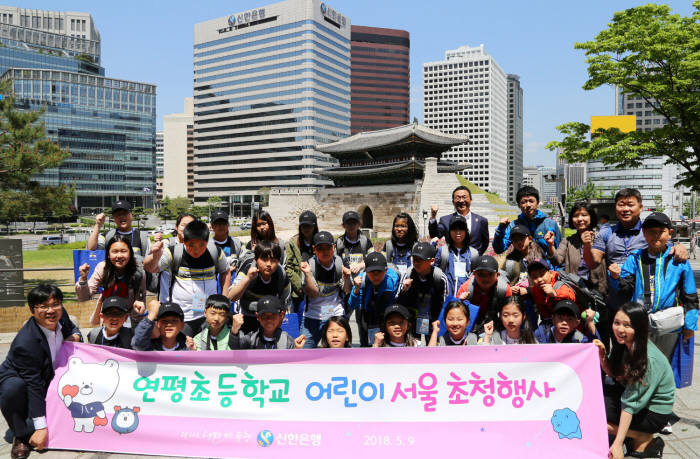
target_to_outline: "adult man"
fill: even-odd
[[[48,387],[54,375],[54,367],[58,351],[64,341],[81,341],[80,329],[72,323],[62,307],[63,293],[54,285],[42,284],[32,289],[29,293],[27,299],[32,316],[19,331],[13,341],[6,359],[0,367],[0,408],[14,436],[11,458],[26,458],[29,454],[29,444],[39,451],[44,448],[48,438],[45,399]],[[31,423],[26,422],[31,418]]]
[[[430,237],[435,237],[442,238],[448,233],[450,220],[455,215],[461,215],[465,217],[468,226],[468,230],[471,240],[470,245],[476,249],[480,256],[485,252],[489,244],[488,220],[482,216],[472,213],[470,210],[472,199],[471,191],[465,186],[459,186],[452,192],[452,200],[455,210],[452,214],[446,215],[441,217],[438,222],[436,218],[439,208],[436,204],[431,207],[431,215],[428,228]]]

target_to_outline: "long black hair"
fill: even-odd
[[[344,328],[347,336],[347,340],[344,347],[348,348],[352,348],[352,333],[349,321],[343,316],[332,316],[325,322],[321,330],[321,338],[317,348],[328,348],[330,347],[326,337],[328,329],[331,323],[334,323]]]
[[[640,304],[636,302],[629,302],[622,305],[616,314],[623,313],[629,317],[631,325],[634,330],[634,336],[631,350],[627,353],[627,346],[623,343],[618,343],[614,336],[612,340],[612,347],[609,358],[610,367],[614,377],[624,379],[627,384],[632,384],[642,380],[646,372],[648,363],[647,354],[647,348],[649,321],[648,315],[646,309]]]
[[[573,218],[576,212],[582,209],[586,211],[590,215],[590,219],[589,230],[590,230],[596,227],[598,222],[598,218],[594,208],[588,201],[576,201],[573,206],[569,213],[568,222],[569,228],[575,229],[573,222]]]
[[[262,236],[258,234],[257,228],[257,224],[258,220],[265,220],[268,224],[271,237],[267,239],[273,242],[278,242],[275,232],[275,227],[271,216],[267,211],[262,211],[252,216],[251,235],[251,244],[257,244],[259,240],[262,240]]]
[[[138,292],[141,284],[142,274],[138,269],[130,239],[130,235],[115,234],[108,242],[105,249],[105,267],[101,287],[105,290],[115,284],[118,278],[122,278],[134,292]],[[110,249],[115,242],[120,242],[125,243],[129,251],[129,260],[124,269],[124,272],[120,275],[110,259]]]
[[[398,219],[405,219],[408,227],[405,242],[403,242],[407,247],[412,248],[414,244],[418,241],[418,234],[416,226],[413,220],[410,215],[404,212],[401,212],[395,216],[392,223],[391,236],[391,240],[395,247],[399,242],[394,233],[394,226]]]
[[[506,329],[500,317],[503,308],[510,305],[515,305],[523,316],[523,322],[520,329],[520,344],[537,344],[533,331],[525,311],[525,305],[517,301],[511,296],[511,301],[503,306],[497,320],[495,322],[494,330],[500,332]]]
[[[403,341],[406,347],[412,347],[416,346],[416,339],[413,335],[411,331],[411,321],[402,316],[400,317],[407,322],[407,329],[405,335],[404,333]],[[385,337],[382,347],[391,347],[390,341],[389,334],[386,327],[386,323],[389,317],[393,315],[401,315],[397,313],[391,313],[384,319],[381,325],[381,332],[383,332]]]

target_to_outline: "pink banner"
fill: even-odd
[[[64,343],[58,358],[58,367],[47,396],[50,448],[59,449],[205,457],[360,457],[405,454],[409,457],[465,452],[478,457],[608,457],[607,434],[597,350],[590,344],[445,347],[441,348],[175,352],[136,352],[84,344]]]

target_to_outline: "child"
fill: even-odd
[[[240,240],[229,235],[229,216],[225,211],[215,210],[211,214],[212,239],[217,248],[221,250],[226,258],[228,267],[232,274],[238,266],[239,259],[245,251]],[[218,293],[222,293],[222,284],[219,278]]]
[[[276,243],[265,240],[261,240],[256,243],[254,251],[254,259],[243,263],[238,272],[236,278],[227,295],[231,301],[239,301],[237,312],[242,313],[244,318],[242,330],[244,334],[256,331],[259,327],[258,321],[256,316],[258,299],[268,295],[277,296],[284,305],[288,305],[291,291],[290,283],[279,261],[282,255],[280,246]]]
[[[548,261],[544,259],[537,259],[528,264],[529,288],[526,292],[521,288],[520,295],[529,294],[538,311],[541,320],[551,319],[553,309],[555,304],[562,300],[569,300],[575,303],[576,299],[575,292],[568,286],[558,280],[558,272],[551,269]]]
[[[330,318],[324,325],[321,331],[321,339],[317,348],[352,348],[352,333],[349,321],[343,316],[335,316]]]
[[[241,313],[234,315],[229,341],[229,348],[233,350],[258,349],[300,349],[304,346],[305,336],[302,334],[295,340],[280,328],[286,312],[286,307],[277,296],[265,296],[258,301],[257,306],[256,318],[259,323],[258,330],[245,334],[241,331],[244,323],[244,317]]]
[[[409,329],[409,323],[411,316],[410,312],[403,306],[399,304],[393,304],[384,311],[384,319],[382,325],[382,330],[376,333],[374,339],[373,347],[421,347],[422,343],[418,339],[414,338]]]
[[[280,263],[283,267],[286,261],[285,242],[284,240],[276,235],[274,223],[270,214],[266,211],[262,211],[258,214],[255,214],[252,219],[251,232],[251,240],[246,244],[246,248],[251,251],[254,251],[256,244],[261,241],[266,241],[273,242],[280,246],[281,250]]]
[[[642,224],[642,231],[648,246],[646,249],[639,249],[630,255],[619,272],[611,271],[611,287],[619,290],[625,296],[632,296],[632,300],[643,304],[650,315],[653,324],[661,311],[668,315],[674,307],[675,325],[670,328],[650,327],[649,338],[669,360],[681,333],[686,340],[693,336],[698,324],[698,300],[695,280],[689,261],[677,262],[673,260],[668,243],[673,234],[671,221],[665,214],[656,212],[649,215]]]
[[[350,269],[343,266],[341,258],[335,254],[335,246],[333,237],[328,231],[321,231],[314,236],[313,243],[314,257],[307,262],[302,262],[300,268],[304,275],[303,287],[306,298],[306,306],[303,312],[301,327],[301,333],[306,336],[305,348],[314,348],[321,338],[321,330],[326,321],[332,316],[340,316],[344,315],[343,299],[345,294],[350,292]]]
[[[369,347],[379,329],[382,319],[384,310],[394,302],[399,285],[399,277],[397,272],[387,266],[386,258],[379,252],[372,252],[366,256],[366,272],[353,278],[353,287],[349,299],[349,307],[353,310],[357,310],[356,318],[360,337],[360,343],[362,347]]]
[[[126,349],[131,349],[131,343],[134,332],[132,328],[124,327],[124,324],[129,316],[129,308],[126,300],[118,296],[111,296],[104,299],[99,316],[103,323],[103,325],[92,329],[88,334],[88,343]]]
[[[447,331],[442,337],[442,339],[438,344],[438,337],[440,326],[440,320],[433,321],[433,329],[428,347],[442,346],[463,345],[476,345],[478,341],[477,336],[473,333],[465,331],[470,322],[470,314],[469,309],[462,301],[451,301],[446,306],[444,312],[444,318]]]
[[[184,315],[181,307],[175,303],[161,303],[156,300],[152,300],[148,305],[148,316],[137,325],[131,344],[132,349],[142,351],[187,351],[186,339],[186,335],[182,332],[185,326]],[[151,338],[155,326],[160,334],[157,338]]]
[[[585,334],[576,329],[580,324],[579,315],[579,307],[574,303],[569,300],[563,300],[556,303],[553,310],[552,319],[543,321],[535,331],[534,334],[538,343],[587,343],[595,339],[597,334],[594,320],[595,312],[589,309],[585,314]]]
[[[372,250],[371,243],[367,237],[359,232],[361,221],[359,214],[354,211],[347,211],[343,216],[342,221],[342,225],[346,232],[336,240],[336,252],[343,260],[344,265],[350,268],[353,278],[365,268],[365,264],[364,257]]]
[[[508,281],[511,286],[522,286],[527,288],[527,267],[529,263],[538,258],[544,258],[544,253],[539,245],[533,242],[532,236],[529,230],[526,226],[517,223],[512,229],[510,233],[513,249],[510,253],[504,253],[497,256],[499,270],[505,272]]]
[[[286,257],[285,272],[290,280],[292,300],[294,307],[293,311],[297,312],[300,305],[304,298],[304,293],[302,287],[302,273],[300,267],[301,263],[309,260],[314,255],[313,248],[313,238],[318,232],[317,217],[312,211],[303,211],[299,217],[298,234],[292,237],[286,247]]]
[[[455,292],[468,278],[472,270],[472,263],[474,258],[478,257],[478,251],[474,248],[470,246],[470,237],[466,220],[462,215],[456,214],[452,216],[449,225],[449,230],[445,237],[446,245],[439,248],[435,258],[435,263],[446,275],[448,282],[448,295],[455,296]]]
[[[211,294],[216,294],[218,289],[217,274],[219,274],[224,290],[228,289],[230,281],[230,275],[225,254],[209,242],[209,231],[207,225],[199,220],[194,220],[187,225],[184,230],[184,244],[178,244],[164,251],[161,241],[155,242],[153,246],[154,259],[160,258],[156,266],[144,266],[152,272],[166,271],[171,273],[169,285],[169,293],[161,292],[161,298],[167,297],[168,301],[180,305],[184,314],[185,324],[184,334],[192,337],[200,332],[205,321],[204,314],[206,300]]]
[[[488,321],[484,326],[484,335],[480,344],[488,345],[515,344],[537,344],[528,320],[525,319],[525,311],[523,306],[514,300],[504,305],[499,314],[499,317],[495,326],[493,320]]]
[[[424,335],[427,344],[431,333],[430,326],[438,318],[447,294],[448,286],[448,280],[444,273],[434,265],[436,250],[429,242],[417,242],[412,249],[412,266],[403,276],[400,282],[401,289],[397,297],[397,303],[404,305],[412,314],[412,321],[411,328],[414,335],[420,339],[420,335]]]
[[[230,329],[227,323],[229,318],[230,303],[227,297],[219,294],[208,296],[205,309],[205,315],[207,326],[197,335],[193,338],[187,337],[187,345],[190,350],[231,350],[228,346]]]
[[[405,273],[407,269],[411,267],[411,250],[415,243],[418,242],[418,233],[414,222],[409,214],[402,212],[395,216],[393,221],[391,238],[385,242],[383,251],[387,259],[388,265],[394,269],[401,275]]]
[[[472,262],[473,275],[464,283],[460,287],[456,296],[461,300],[468,300],[471,304],[479,306],[479,311],[474,321],[474,326],[473,330],[480,330],[484,323],[487,316],[495,317],[504,305],[511,301],[512,293],[510,286],[505,279],[498,271],[498,264],[494,257],[483,255],[475,258]]]

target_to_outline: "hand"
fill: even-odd
[[[521,286],[517,286],[514,288],[520,296],[525,296],[529,293],[528,292],[527,288]]]
[[[196,345],[193,338],[188,336],[186,338],[186,346],[189,350],[194,351],[196,351],[197,350]]]
[[[438,238],[440,239],[435,238],[436,246],[437,247],[442,247],[446,245],[446,241],[444,237],[442,238]]]
[[[155,233],[153,237],[154,237],[154,242],[158,242],[162,241],[162,233],[160,232],[156,232],[158,233]]]
[[[602,364],[607,358],[607,352],[604,345],[601,340],[595,339],[594,338],[593,343],[598,349],[599,353],[599,358]]]
[[[374,338],[374,342],[373,347],[378,347],[384,343],[385,336],[383,332],[376,332]]]
[[[254,280],[257,276],[259,272],[257,266],[253,265],[249,268],[247,275],[247,276],[250,281]]]
[[[361,287],[362,283],[362,277],[360,276],[355,276],[357,277],[353,278],[353,284],[355,288],[359,291]]]
[[[683,340],[686,341],[693,337],[695,335],[695,331],[687,329],[683,329],[682,333],[683,335]]]
[[[608,266],[608,270],[610,274],[613,279],[618,279],[620,278],[621,268],[617,263],[614,263]]]
[[[81,340],[81,335],[77,334],[74,334],[69,336],[63,341],[76,342],[80,342]]]
[[[494,328],[494,322],[492,321],[490,321],[484,324],[484,334],[489,337],[493,334]]]
[[[342,268],[342,275],[343,277],[347,277],[351,276],[351,269],[344,266]]]
[[[593,243],[595,237],[595,233],[592,231],[584,231],[581,235],[581,239],[583,244],[585,245],[589,245]]]
[[[90,270],[90,267],[88,263],[84,263],[79,267],[79,271],[80,275],[79,276],[81,281],[86,281]]]
[[[305,274],[311,274],[311,270],[310,266],[308,262],[302,262],[300,265],[300,270]]]
[[[301,349],[303,348],[306,341],[306,337],[304,334],[300,334],[294,341],[295,348],[297,349]]]
[[[106,218],[106,217],[105,213],[101,213],[96,216],[95,225],[95,226],[98,230],[102,228],[105,222]]]
[[[676,244],[669,250],[669,255],[673,255],[674,259],[674,262],[678,263],[682,263],[689,259],[689,252],[683,244]]]
[[[593,322],[595,318],[595,312],[593,309],[589,308],[585,310],[585,319],[587,323]]]
[[[440,321],[438,320],[434,320],[436,321],[432,322],[432,334],[436,334],[439,333],[440,323]]]
[[[469,299],[470,295],[469,289],[466,289],[465,291],[460,294],[458,298],[463,301]]]
[[[623,459],[624,457],[622,446],[616,442],[612,442],[614,443],[610,446],[609,452],[609,456],[607,456],[611,459]]]
[[[500,220],[500,225],[508,225],[510,223],[510,219],[507,217],[505,217]]]
[[[551,284],[544,284],[540,287],[546,295],[552,297],[556,297],[556,292]]]
[[[135,301],[134,302],[133,307],[135,312],[139,315],[143,315],[146,311],[146,307],[144,302],[139,300]]]
[[[46,427],[42,429],[35,430],[35,431],[32,435],[29,440],[29,444],[39,451],[44,449],[46,445],[48,438],[48,432]]]
[[[233,314],[232,321],[231,333],[236,334],[238,333],[244,322],[244,315],[239,313],[234,315]]]
[[[148,318],[154,322],[157,317],[157,315],[160,308],[160,302],[156,299],[152,299],[148,304]]]
[[[413,280],[413,279],[409,277],[410,278],[405,279],[403,283],[402,290],[404,292],[405,292],[411,287]]]
[[[437,205],[432,205],[431,208],[431,219],[435,219],[435,218],[437,215],[439,208],[439,206]]]
[[[161,240],[156,240],[151,246],[151,253],[154,257],[159,259],[162,254],[164,247],[164,242]]]
[[[363,270],[365,266],[363,262],[359,262],[361,263],[355,263],[351,265],[350,269],[352,274],[355,275],[362,271]]]
[[[555,236],[553,232],[552,231],[548,231],[545,235],[544,238],[548,245],[550,246],[554,246],[555,244]]]

